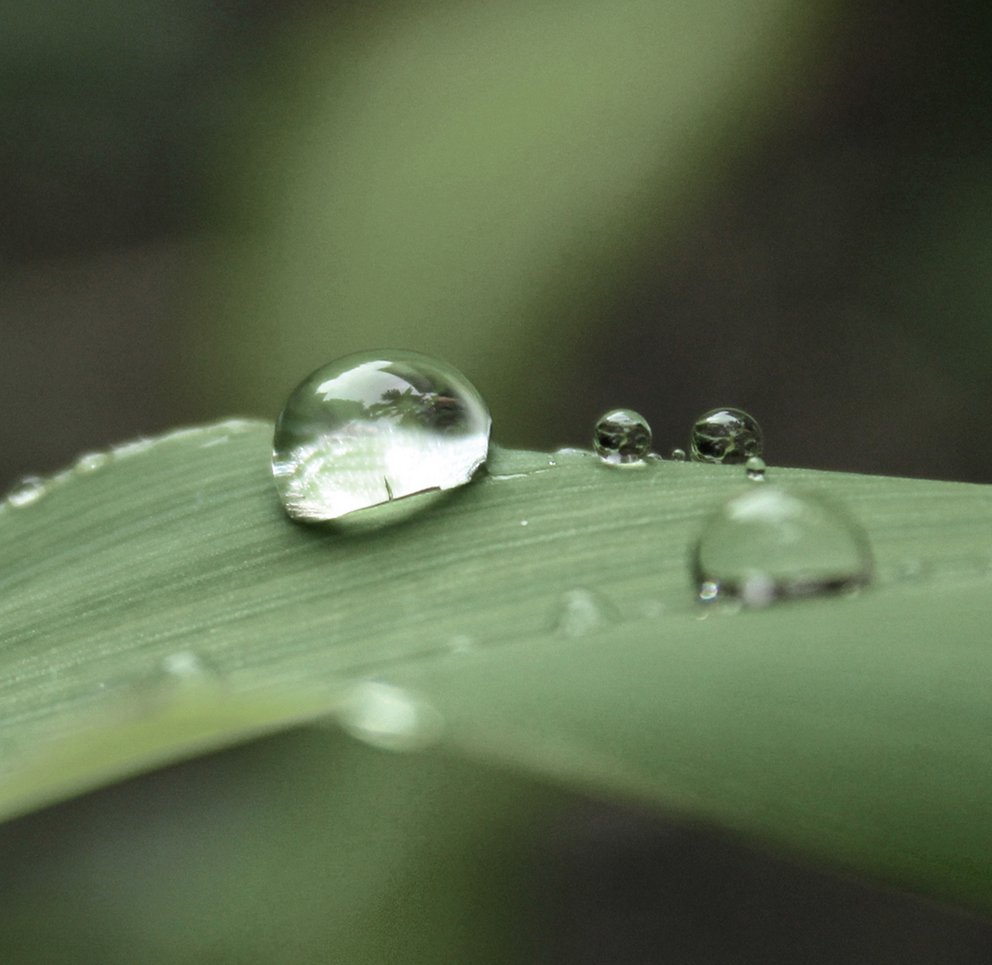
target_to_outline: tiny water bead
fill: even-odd
[[[223,690],[223,677],[212,661],[201,653],[189,649],[170,653],[143,670],[125,676],[119,681],[126,689],[133,711],[141,715],[171,712],[177,705],[189,702],[213,701]],[[108,690],[107,682],[102,682],[99,689]]]
[[[873,565],[869,543],[861,528],[834,504],[813,493],[795,493],[767,484],[753,487],[728,501],[707,521],[692,554],[692,574],[700,601],[735,600],[749,606],[764,606],[782,599],[841,593],[866,586],[872,579]]]
[[[676,461],[683,462],[687,460],[687,454],[685,450],[681,448],[675,448],[671,450],[670,459]]]
[[[450,365],[414,352],[386,351],[349,355],[315,371],[294,390],[277,421],[273,444],[272,472],[283,504],[290,517],[307,522],[323,522],[420,493],[451,489],[468,483],[487,459],[491,419],[486,403],[467,379]]]
[[[763,448],[763,435],[760,426],[752,416],[742,410],[731,408],[719,408],[708,411],[698,418],[693,426],[690,443],[691,458],[695,461],[728,464],[743,464],[750,457],[762,455]]]
[[[175,651],[163,658],[158,667],[160,675],[171,682],[197,685],[214,684],[220,680],[220,674],[212,661],[195,651]]]
[[[765,462],[761,457],[753,456],[748,458],[745,464],[745,470],[747,478],[752,481],[761,482],[766,481],[766,473],[767,467]]]
[[[110,460],[109,454],[102,452],[89,452],[81,455],[75,460],[74,467],[77,473],[86,475],[96,472],[108,464]]]
[[[47,491],[45,480],[36,476],[24,476],[7,492],[6,501],[12,508],[23,508],[34,504],[44,497]]]
[[[606,413],[597,421],[594,432],[594,447],[604,462],[614,465],[631,465],[641,463],[649,452],[652,442],[652,434],[648,422],[636,411],[629,409],[615,409]]]
[[[620,614],[611,601],[601,593],[582,587],[567,590],[562,596],[558,604],[555,620],[555,631],[557,635],[567,638],[577,638],[594,632],[608,625],[614,625],[620,622]]]

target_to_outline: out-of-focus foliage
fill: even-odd
[[[819,9],[769,0],[683,4],[650,0],[521,3],[439,2],[427,7],[396,1],[356,15],[308,24],[305,43],[295,36],[281,55],[292,59],[298,96],[283,116],[262,115],[242,155],[222,155],[226,164],[252,173],[241,196],[263,226],[229,283],[235,289],[207,339],[189,338],[202,365],[200,380],[218,398],[272,410],[301,373],[322,360],[371,346],[416,347],[448,358],[469,372],[489,399],[505,441],[555,432],[550,417],[565,409],[583,359],[607,333],[611,320],[603,315],[615,287],[638,268],[645,236],[674,246],[693,205],[712,192],[727,154],[737,154],[792,98],[788,80],[813,38]],[[266,103],[283,105],[276,91]]]
[[[308,370],[349,347],[396,343],[441,352],[466,369],[493,399],[500,438],[542,446],[582,438],[597,412],[624,403],[647,413],[665,447],[680,444],[693,417],[716,404],[740,404],[762,417],[773,459],[787,464],[985,480],[992,466],[961,414],[987,405],[989,231],[981,216],[992,158],[986,122],[992,75],[985,39],[988,14],[930,0],[822,3],[653,4],[352,4],[304,0],[279,6],[254,0],[101,0],[85,7],[51,0],[38,4],[6,3],[0,13],[0,336],[0,407],[10,413],[0,452],[0,479],[56,468],[80,448],[235,410],[273,417],[283,393]]]

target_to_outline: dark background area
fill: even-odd
[[[566,318],[554,322],[533,351],[562,353],[560,384],[529,385],[531,405],[495,427],[500,442],[540,447],[583,442],[598,411],[621,403],[639,408],[654,423],[660,452],[684,443],[686,429],[701,410],[724,403],[745,406],[764,423],[771,463],[979,481],[992,477],[992,453],[974,434],[975,421],[990,401],[988,378],[992,265],[989,15],[982,5],[884,2],[836,8],[772,124],[725,156],[676,233],[648,230],[620,269],[613,267],[596,281],[598,326],[575,333]],[[104,0],[86,14],[46,3],[11,17],[0,66],[0,405],[6,414],[0,450],[0,480],[56,470],[79,452],[174,425],[235,414],[273,418],[279,406],[272,391],[251,394],[251,365],[264,369],[270,346],[240,340],[249,362],[232,392],[222,356],[206,351],[233,275],[227,254],[258,222],[239,192],[250,194],[257,156],[234,170],[257,113],[277,113],[294,88],[285,82],[277,98],[258,94],[277,85],[273,59],[319,13],[332,32],[352,11],[311,2],[275,7],[249,2],[121,5]],[[333,350],[296,362],[298,377],[334,355]],[[452,359],[476,377],[472,359]]]
[[[494,430],[498,441],[541,448],[585,442],[598,412],[618,404],[637,407],[653,422],[659,452],[683,444],[694,416],[715,405],[743,405],[763,423],[770,463],[981,482],[992,481],[992,449],[976,430],[987,422],[992,354],[992,34],[987,4],[883,1],[833,6],[779,109],[751,140],[724,152],[707,184],[686,204],[674,241],[668,225],[640,231],[634,251],[596,278],[596,324],[576,332],[566,316],[518,352],[562,355],[559,377],[512,391],[524,401]],[[187,422],[239,415],[276,416],[278,395],[261,376],[274,345],[239,333],[240,356],[227,365],[239,281],[252,273],[242,256],[245,239],[258,236],[274,263],[282,256],[250,198],[269,182],[254,169],[266,152],[245,150],[258,124],[292,104],[304,77],[285,67],[306,56],[300,37],[351,24],[356,4],[304,0],[279,6],[244,0],[0,6],[0,308],[0,486],[23,475],[55,471],[83,452]],[[692,830],[663,828],[622,812],[593,810],[564,825],[548,859],[552,947],[542,944],[541,960],[562,962],[903,961],[978,962],[992,957],[989,929],[955,914],[782,866]],[[335,355],[319,349],[311,359],[280,360],[300,377]],[[453,358],[473,378],[471,359]]]

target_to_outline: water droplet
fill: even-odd
[[[752,481],[761,482],[766,481],[766,471],[767,467],[765,461],[761,458],[757,456],[750,456],[745,463],[745,469],[747,478]]]
[[[761,456],[763,449],[763,437],[761,428],[754,418],[742,410],[730,408],[718,408],[705,413],[696,420],[691,433],[691,455],[693,460],[712,463],[737,464],[745,463],[750,456]]]
[[[613,465],[637,465],[642,463],[652,444],[652,434],[649,424],[639,413],[630,409],[614,409],[604,414],[596,423],[593,439],[595,450],[604,462]]]
[[[438,740],[443,729],[443,719],[433,707],[404,689],[374,681],[365,681],[354,686],[344,698],[337,712],[337,718],[342,727],[355,738],[376,747],[393,751],[411,751],[425,748]]]
[[[568,638],[576,638],[586,635],[610,624],[619,622],[620,616],[615,606],[601,594],[582,587],[568,590],[561,597],[556,616],[555,629],[558,635]]]
[[[102,452],[91,452],[80,455],[76,460],[74,466],[77,473],[84,474],[90,474],[95,472],[102,468],[109,462],[110,458],[109,454]]]
[[[686,451],[681,448],[675,448],[671,451],[670,458],[674,461],[686,461],[687,457]]]
[[[6,501],[12,508],[23,508],[36,503],[46,495],[47,489],[45,481],[41,478],[33,475],[23,477],[7,492]]]
[[[176,705],[192,701],[213,700],[222,687],[223,678],[211,661],[200,653],[188,650],[170,653],[140,673],[130,674],[111,684],[102,681],[99,686],[101,690],[124,688],[129,697],[132,711],[140,716],[155,715],[172,712]]]
[[[551,466],[555,467],[580,464],[587,462],[591,459],[596,459],[596,457],[590,450],[574,447],[562,447],[551,453]]]
[[[486,460],[491,420],[483,399],[463,375],[445,363],[411,352],[385,352],[351,355],[315,371],[292,393],[275,426],[272,469],[277,488],[288,515],[301,521],[319,522],[422,493],[443,490],[467,484]]]
[[[204,656],[193,651],[178,651],[168,655],[161,661],[160,670],[166,678],[177,683],[198,685],[215,683],[219,681],[219,673],[213,664]]]
[[[813,493],[796,494],[768,484],[753,488],[725,503],[706,523],[692,557],[693,576],[700,601],[735,600],[749,606],[763,606],[782,599],[844,592],[862,587],[870,583],[873,567],[870,548],[864,532],[832,503]]]

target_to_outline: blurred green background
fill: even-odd
[[[4,410],[0,479],[57,469],[78,452],[182,423],[238,413],[274,417],[288,391],[311,369],[345,352],[379,345],[436,352],[463,368],[490,401],[500,442],[537,447],[586,443],[591,420],[610,405],[636,406],[653,422],[660,452],[682,444],[693,417],[711,405],[743,405],[763,422],[772,463],[981,481],[992,477],[992,454],[973,434],[989,398],[992,268],[989,12],[981,5],[910,2],[787,4],[784,0],[569,2],[379,4],[202,0],[0,5],[0,402]]]
[[[290,389],[313,368],[345,352],[386,345],[435,353],[461,367],[490,402],[500,443],[541,448],[587,443],[593,419],[608,406],[635,406],[653,423],[659,452],[683,445],[693,417],[716,404],[744,406],[764,424],[770,463],[989,482],[992,451],[975,432],[989,405],[992,350],[992,67],[988,7],[930,0],[793,4],[785,0],[417,2],[162,0],[0,3],[0,484],[63,467],[79,452],[184,423],[241,414],[273,418]],[[556,837],[532,860],[541,902],[521,961],[593,962],[697,961],[815,961],[987,961],[989,929],[939,910],[842,884],[762,858],[703,832],[576,803],[554,805]],[[73,940],[90,943],[132,881],[126,863],[108,875],[102,848],[125,812],[159,809],[191,781],[203,798],[196,813],[224,824],[231,785],[196,763],[5,826],[0,864],[40,901],[69,902],[104,881],[102,912],[81,912]],[[186,839],[175,860],[196,866],[198,844]],[[159,854],[166,880],[181,873]],[[219,766],[238,769],[239,751]]]

